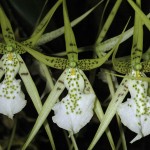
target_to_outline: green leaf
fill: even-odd
[[[48,94],[51,90],[52,89],[54,88],[53,77],[51,76],[51,72],[49,67],[42,63],[36,60],[34,60],[33,66],[31,68],[32,71],[32,68],[37,71],[37,74],[43,79],[45,79],[43,80],[47,83],[46,84],[44,91],[41,96],[41,100],[46,94]]]
[[[117,150],[119,150],[120,145],[122,144],[122,148],[123,150],[127,150],[126,140],[124,132],[124,129],[118,114],[116,114],[116,116],[117,120],[120,133],[120,137],[117,144],[116,149]]]
[[[115,85],[117,81],[111,81],[113,80],[111,79],[114,78],[116,78],[116,80],[118,79],[114,76],[115,77],[112,77],[111,73],[110,75],[111,71],[108,70],[105,72],[104,70],[106,77],[106,78],[108,85],[111,96],[112,98],[114,96],[115,92],[114,83]],[[116,116],[116,117],[119,129],[120,135],[120,142],[122,142],[122,144],[123,150],[127,150],[126,146],[126,142],[123,130],[120,118],[119,117],[117,113]],[[117,145],[115,149],[116,150],[117,149]],[[119,145],[118,146],[119,148]]]
[[[15,119],[14,122],[12,131],[11,136],[9,141],[7,150],[11,150],[11,148],[13,141],[15,137],[16,129],[17,123],[17,119]]]

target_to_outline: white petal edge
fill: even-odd
[[[57,124],[60,127],[66,130],[71,131],[75,134],[79,132],[81,128],[83,128],[91,119],[93,115],[93,110],[95,98],[95,95],[93,94],[82,94],[82,97],[78,104],[82,111],[82,113],[81,114],[71,113],[67,114],[66,111],[67,111],[65,105],[62,101],[68,99],[68,95],[60,102],[56,103],[53,108],[55,114],[56,115],[52,117],[53,122]]]

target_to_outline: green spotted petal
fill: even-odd
[[[44,55],[32,49],[27,50],[29,48],[24,48],[26,49],[28,53],[29,53],[38,60],[51,67],[58,69],[65,69],[66,68],[68,63],[67,59],[55,57],[52,57]]]
[[[104,57],[95,59],[83,59],[78,61],[78,68],[80,68],[82,70],[90,70],[96,68],[100,66],[104,63],[106,62],[104,61],[108,61],[107,60],[110,56],[114,50],[113,48],[109,53],[107,53]]]
[[[121,60],[117,59],[119,60],[115,60],[115,65],[113,66],[116,71],[120,73],[125,74],[129,73],[131,70],[131,63],[128,58],[127,60],[125,59],[126,60]]]
[[[150,61],[146,61],[141,63],[142,67],[142,71],[146,73],[150,72]]]
[[[10,44],[11,45],[12,44],[10,40],[9,39],[15,40],[15,37],[11,26],[10,22],[4,12],[1,6],[0,8],[0,21],[3,35],[4,41],[5,39],[6,44]]]
[[[7,50],[6,45],[2,43],[0,43],[0,54],[6,54]]]
[[[54,68],[59,69],[64,69],[68,66],[68,62],[67,59],[63,58],[53,57],[47,56],[37,51],[23,45],[18,42],[14,41],[14,44],[15,42],[17,49],[19,46],[19,48],[24,50],[30,54],[35,58],[41,62],[42,62],[47,65]]]

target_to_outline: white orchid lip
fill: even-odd
[[[14,114],[18,113],[20,111],[25,107],[26,103],[25,97],[22,91],[21,90],[20,80],[16,80],[15,77],[18,72],[20,66],[17,57],[18,56],[14,53],[7,53],[9,54],[5,54],[2,58],[3,65],[3,69],[5,73],[5,75],[4,79],[0,85],[0,113],[6,115],[10,118],[12,119]]]
[[[66,71],[66,75],[64,81],[64,83],[68,91],[68,94],[59,102],[54,105],[53,109],[55,114],[52,118],[53,122],[57,124],[60,127],[67,130],[72,132],[75,133],[79,132],[79,130],[85,126],[91,119],[93,115],[93,110],[95,98],[95,94],[94,93],[90,93],[86,94],[83,92],[85,87],[84,79],[83,78],[79,71],[79,69],[75,68],[71,68],[64,70]]]
[[[22,91],[21,92],[20,80],[18,80],[14,79],[12,83],[11,83],[9,88],[7,88],[7,86],[4,82],[0,84],[0,113],[6,115],[10,118],[12,119],[14,114],[18,113],[19,112],[25,107],[26,103],[25,97]]]
[[[150,134],[150,97],[148,96],[147,95],[148,86],[148,82],[140,80],[129,79],[128,82],[128,87],[131,97],[132,98],[128,98],[127,101],[119,105],[118,109],[118,113],[121,119],[122,123],[126,126],[132,131],[138,134],[137,135],[131,142],[132,143],[140,139],[145,136]],[[136,77],[145,76],[145,75],[139,72],[133,71],[132,72],[132,76]]]

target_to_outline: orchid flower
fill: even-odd
[[[32,51],[32,47],[34,47],[37,41],[40,37],[44,31],[53,14],[58,7],[61,3],[61,1],[58,1],[54,6],[47,14],[41,22],[37,27],[29,39],[20,43],[15,40],[15,36],[10,23],[2,8],[0,6],[0,23],[2,31],[2,33],[4,41],[3,43],[0,43],[0,53],[4,55],[0,61],[2,65],[1,68],[5,75],[4,79],[0,85],[0,113],[1,113],[8,116],[8,117],[12,119],[14,114],[18,113],[20,111],[24,108],[26,104],[25,97],[22,91],[21,90],[20,81],[22,80],[16,80],[15,77],[18,72],[20,76],[21,77],[34,104],[38,112],[42,105],[41,100],[33,82],[31,78],[27,68],[20,55],[21,54],[25,53],[28,48]],[[27,89],[31,88],[32,86],[32,90]],[[30,81],[30,84],[26,83]],[[34,91],[34,94],[30,91]]]
[[[145,61],[141,62],[142,57],[143,43],[142,38],[143,40],[143,30],[142,23],[143,25],[142,19],[137,12],[135,14],[134,31],[132,47],[131,52],[131,60],[127,59],[115,60],[113,60],[113,64],[116,71],[121,72],[119,73],[128,74],[130,71],[129,78],[126,85],[130,93],[131,97],[132,98],[129,98],[123,103],[119,105],[117,110],[123,124],[128,127],[131,131],[135,132],[138,135],[130,142],[132,143],[150,134],[150,126],[149,128],[150,120],[150,98],[147,93],[148,91],[148,81],[141,78],[146,78],[146,77],[145,73],[150,71],[149,66],[149,61]],[[137,4],[140,8],[141,3]],[[116,53],[116,51],[113,57],[113,59]]]
[[[131,98],[128,98],[126,102],[123,103],[118,106],[118,113],[121,119],[122,123],[126,126],[132,131],[136,133],[137,133],[137,136],[130,142],[132,143],[140,139],[145,136],[150,134],[150,125],[149,127],[150,121],[150,98],[148,95],[147,97],[148,83],[149,82],[145,81],[132,79],[128,79],[127,85],[131,96]],[[136,77],[136,71],[132,71],[132,77]],[[145,76],[145,75],[139,72],[138,74],[140,74],[137,76]]]
[[[84,79],[80,73],[80,70],[76,68],[67,68],[65,71],[64,84],[68,91],[68,93],[60,102],[56,103],[52,109],[54,110],[55,116],[52,117],[53,122],[55,122],[58,126],[71,132],[76,133],[90,121],[93,115],[93,111],[95,98],[95,94],[92,93],[86,94],[83,92],[85,87]]]
[[[86,87],[84,78],[82,75],[82,70],[89,70],[95,68],[99,66],[103,63],[103,60],[97,59],[88,59],[78,60],[78,49],[76,45],[76,41],[71,27],[67,10],[66,1],[64,0],[63,3],[63,13],[64,17],[65,33],[66,46],[66,50],[68,57],[68,58],[65,71],[63,72],[64,74],[64,79],[63,81],[64,85],[68,91],[68,94],[59,102],[54,105],[52,109],[54,110],[54,115],[52,118],[53,122],[57,124],[60,127],[69,131],[71,131],[71,133],[78,133],[80,129],[84,127],[91,119],[93,115],[93,111],[95,99],[96,97],[94,92],[85,92],[85,87]],[[112,51],[110,53],[106,55],[104,59],[105,59],[111,55]],[[64,67],[64,64],[60,65]]]
[[[5,75],[4,79],[0,85],[0,113],[6,115],[10,118],[12,119],[14,114],[18,113],[20,111],[25,107],[26,103],[25,97],[23,92],[21,90],[20,80],[16,80],[15,77],[19,70],[20,65],[19,61],[17,57],[17,54],[13,53],[10,52],[10,53],[4,55],[1,60],[3,64],[2,70],[3,68]]]
[[[135,78],[139,78],[139,79],[128,79],[126,85],[130,93],[131,97],[132,98],[129,98],[123,103],[119,105],[117,111],[122,123],[126,126],[132,131],[138,134],[137,135],[130,143],[132,143],[150,134],[150,126],[149,128],[150,120],[150,98],[147,93],[148,91],[148,82],[141,79],[143,76],[145,79],[146,75],[143,73],[149,71],[149,69],[147,66],[147,62],[142,62],[136,65],[135,64],[135,69],[137,66],[137,70],[133,69],[132,70],[130,76],[130,77]],[[118,70],[123,73],[128,72],[131,64],[129,62],[125,62],[123,61],[119,63],[124,63],[124,66],[119,68]],[[143,70],[141,71],[138,70],[142,70],[141,69],[141,66],[143,66]],[[119,67],[120,64],[117,66]]]

